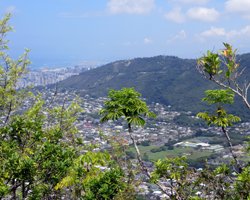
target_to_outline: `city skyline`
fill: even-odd
[[[250,43],[250,0],[226,0],[222,1],[208,0],[108,0],[91,1],[89,0],[84,1],[78,0],[71,1],[65,0],[45,1],[35,1],[27,0],[23,2],[16,0],[11,0],[7,1],[0,1],[1,13],[2,18],[8,12],[12,14],[10,23],[14,28],[14,32],[8,35],[10,49],[10,53],[14,58],[21,54],[25,48],[31,49],[30,58],[34,66],[64,66],[70,64],[77,64],[84,61],[109,62],[122,59],[129,59],[137,57],[147,57],[159,55],[172,55],[184,58],[196,58],[202,55],[207,49],[216,51],[222,47],[222,42],[229,42],[242,53],[250,52],[250,48],[248,44]]]

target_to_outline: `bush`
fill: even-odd
[[[150,141],[148,140],[144,140],[146,141],[142,141],[141,144],[143,146],[150,146]]]
[[[129,159],[135,159],[136,157],[135,153],[131,151],[126,151],[126,155],[127,155]]]
[[[170,150],[174,150],[174,146],[168,146],[167,149]]]
[[[154,148],[150,150],[152,153],[158,153],[156,152],[166,151],[167,149],[167,147],[166,146],[162,146],[158,148]]]

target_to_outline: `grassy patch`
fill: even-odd
[[[176,147],[172,150],[167,150],[155,153],[153,153],[149,150],[159,147],[157,146],[138,146],[142,155],[146,153],[151,161],[155,161],[159,159],[162,159],[166,157],[170,157],[185,156],[189,159],[195,160],[199,158],[210,156],[212,153],[211,151],[207,150],[195,150],[194,148],[188,147]],[[133,147],[130,147],[130,151],[136,152],[135,151]]]

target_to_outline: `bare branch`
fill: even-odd
[[[245,98],[249,97],[248,96],[248,91],[250,87],[250,81],[247,85],[246,83],[245,90]]]
[[[4,123],[5,124],[7,124],[9,120],[12,110],[12,102],[11,100],[8,106],[9,107],[7,113]]]
[[[229,147],[230,152],[234,159],[236,164],[237,168],[236,172],[239,173],[241,173],[242,169],[242,167],[236,155],[233,150],[233,146],[231,140],[231,138],[230,138],[228,133],[226,129],[224,128],[226,127],[221,127],[222,129],[222,131],[225,135],[227,139]]]
[[[246,67],[244,68],[238,73],[238,77],[240,77],[243,73],[245,71]]]
[[[137,155],[137,159],[142,170],[146,176],[150,179],[152,178],[152,177],[147,168],[144,164],[141,157],[140,151],[136,143],[136,141],[132,133],[132,130],[130,125],[129,128],[129,134],[136,151]],[[169,195],[169,193],[167,191],[167,187],[166,187],[158,181],[156,182],[155,183],[163,193]],[[176,196],[177,199],[182,199],[178,196],[180,196],[177,191],[176,191],[174,187],[171,186],[171,190],[174,190],[174,192]]]
[[[248,101],[246,96],[238,91],[237,89],[232,88],[232,87],[221,82],[215,79],[210,79],[213,81],[218,85],[226,89],[230,89],[231,90],[236,94],[241,97],[243,101],[247,107],[249,109],[250,109],[250,105]],[[248,87],[249,89],[249,86]]]

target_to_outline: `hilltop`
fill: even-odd
[[[157,57],[143,58],[138,58],[127,60],[116,61],[88,71],[86,71],[76,76],[73,76],[65,80],[58,83],[58,87],[61,88],[79,90],[80,95],[88,94],[94,97],[107,96],[108,89],[119,89],[123,87],[133,87],[142,94],[143,97],[147,99],[148,102],[158,102],[166,105],[170,105],[174,110],[190,111],[195,113],[205,109],[205,105],[201,101],[201,99],[204,95],[204,91],[208,89],[212,89],[216,87],[216,85],[203,78],[196,69],[196,59],[184,59],[173,56],[155,56]],[[241,78],[249,80],[250,70],[250,53],[237,56],[243,69],[245,66],[245,77]],[[250,113],[245,112],[243,104],[237,100],[237,105],[231,106],[231,112],[239,114],[242,118],[246,118],[250,117]]]

